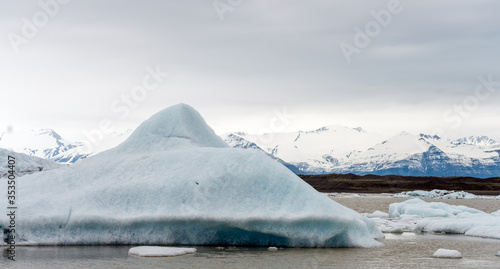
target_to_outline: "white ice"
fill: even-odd
[[[482,211],[464,206],[460,206],[450,205],[445,203],[439,202],[432,202],[428,203],[420,199],[416,198],[404,202],[391,204],[389,208],[389,214],[390,218],[399,217],[404,214],[407,215],[415,215],[421,217],[445,217],[458,216],[469,213],[474,214],[487,214]]]
[[[374,238],[383,236],[374,222],[339,204],[315,190],[285,167],[262,153],[241,149],[229,148],[205,122],[199,113],[189,106],[181,104],[166,109],[154,115],[138,127],[125,142],[114,148],[83,160],[71,166],[22,177],[18,183],[18,204],[22,211],[22,219],[18,223],[18,244],[28,243],[53,245],[72,244],[208,245],[248,245],[271,246],[328,247],[376,246],[381,245]],[[0,219],[0,226],[7,227],[8,220],[5,214]],[[0,191],[6,201],[6,185],[2,184]]]
[[[500,217],[500,210],[497,211],[493,212],[492,211],[491,215]]]
[[[428,191],[419,190],[403,192],[394,195],[391,197],[398,198],[411,198],[415,197],[422,198],[429,198],[450,199],[495,199],[494,197],[490,197],[480,196],[470,193],[463,191],[457,191],[459,192],[443,190],[435,189],[434,190]]]
[[[26,155],[26,154],[14,152],[9,150],[0,148],[0,178],[8,176],[8,171],[10,170],[8,160],[8,156],[13,156],[15,159],[14,171],[16,176],[21,176],[25,174],[29,174],[39,172],[44,170],[48,170],[58,168],[63,166],[50,160],[46,160],[41,158]]]
[[[134,247],[129,250],[128,254],[133,255],[145,257],[165,257],[178,256],[186,254],[188,254],[196,252],[196,248],[188,248],[170,247],[148,246],[141,246],[139,247]]]
[[[462,258],[462,254],[458,251],[456,250],[442,249],[438,249],[433,255],[433,257],[442,258]]]
[[[377,210],[367,216],[370,218],[388,218],[389,216],[389,214],[388,213]]]
[[[377,225],[382,232],[393,233],[404,231],[414,231],[444,233],[448,233],[463,234],[469,236],[484,237],[500,239],[500,210],[489,214],[482,211],[464,206],[457,206],[444,203],[428,202],[415,198],[399,203],[394,203],[389,206],[389,213],[387,218],[381,213],[375,213],[368,215]]]

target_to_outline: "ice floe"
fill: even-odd
[[[148,246],[142,246],[138,247],[134,247],[130,249],[128,253],[131,255],[133,255],[145,257],[165,257],[178,256],[187,254],[194,253],[196,252],[196,248],[188,248],[170,247]]]
[[[374,220],[381,231],[387,233],[397,233],[409,231],[462,234],[469,236],[484,237],[500,239],[500,210],[489,214],[482,211],[464,206],[459,206],[438,202],[426,202],[418,198],[414,198],[400,203],[394,203],[389,206],[389,212],[388,217],[384,217],[381,213],[375,212],[366,216]]]
[[[419,190],[403,192],[396,194],[391,197],[396,198],[410,198],[414,197],[421,198],[427,198],[450,199],[498,199],[498,197],[494,197],[482,196],[477,195],[463,191],[453,191],[434,189],[435,190],[427,191]]]
[[[391,204],[389,208],[389,217],[394,218],[404,214],[407,215],[413,215],[421,217],[445,217],[458,216],[469,213],[474,214],[487,214],[482,211],[464,206],[449,205],[445,203],[439,202],[426,202],[420,199],[416,198],[404,202]]]
[[[462,258],[462,254],[457,250],[442,249],[438,249],[433,255],[433,257],[440,258]]]
[[[370,218],[388,218],[389,216],[389,214],[388,213],[377,210],[367,216]]]

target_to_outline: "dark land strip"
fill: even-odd
[[[487,179],[468,177],[416,177],[393,175],[380,176],[374,175],[366,175],[362,176],[353,174],[326,174],[322,175],[299,175],[303,180],[320,192],[342,192],[365,193],[398,193],[404,191],[441,189],[445,190],[464,191],[479,195],[500,195],[500,177],[486,178]]]

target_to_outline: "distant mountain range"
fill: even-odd
[[[466,176],[483,178],[500,176],[500,144],[484,135],[451,140],[424,134],[417,135],[404,132],[388,138],[378,134],[368,132],[360,128],[350,128],[339,125],[332,125],[311,131],[299,131],[295,132],[254,135],[238,132],[224,134],[220,136],[232,147],[256,150],[264,153],[283,164],[297,174],[353,173],[360,175],[372,174],[379,175],[393,174],[407,176]],[[70,164],[102,151],[112,148],[122,142],[131,134],[131,130],[109,134],[96,145],[92,145],[93,150],[89,152],[86,143],[66,140],[50,128],[40,130],[29,130],[4,133],[0,136],[0,148],[15,151],[65,164]]]
[[[0,148],[22,153],[33,156],[54,161],[55,162],[66,164],[71,164],[92,155],[114,147],[124,141],[130,135],[131,131],[117,132],[106,135],[103,139],[94,145],[88,145],[83,142],[74,142],[63,138],[52,129],[41,129],[37,130],[16,130],[12,132],[5,132],[0,135]]]
[[[394,174],[408,176],[467,176],[484,178],[500,176],[500,144],[486,136],[468,137],[456,140],[450,140],[424,134],[416,135],[404,132],[389,138],[376,134],[367,132],[361,128],[350,128],[338,125],[334,125],[307,132],[302,131],[286,133],[254,135],[239,132],[221,135],[223,139],[232,147],[243,148],[249,148],[263,152],[285,164],[297,174],[352,173],[362,175],[370,174],[381,175]]]

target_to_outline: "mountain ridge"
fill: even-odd
[[[500,176],[500,143],[486,136],[469,136],[452,140],[422,133],[414,134],[404,131],[389,137],[370,132],[360,127],[352,128],[336,124],[326,126],[307,131],[300,131],[284,133],[271,133],[258,136],[242,132],[234,132],[221,135],[222,139],[231,147],[255,150],[265,153],[297,174],[354,173],[360,175],[370,174],[383,175],[396,174],[406,176],[467,176],[484,178]],[[55,130],[47,129],[31,130],[28,135],[24,134],[14,143],[12,141],[17,132],[9,133],[4,132],[0,137],[0,147],[65,164],[70,164],[116,146],[130,136],[131,130],[112,134],[90,153],[81,153],[81,148],[86,146],[81,142],[74,142],[64,139]]]
[[[67,164],[71,164],[95,154],[116,146],[129,136],[132,130],[126,130],[122,132],[117,132],[109,134],[95,147],[89,147],[85,142],[75,141],[71,141],[62,137],[59,133],[49,128],[41,129],[23,129],[3,132],[0,136],[0,148],[32,156],[50,160],[58,163]],[[93,151],[88,152],[87,148],[93,148]]]
[[[352,128],[336,125],[322,127],[312,131],[299,131],[286,134],[263,134],[263,137],[272,137],[273,141],[265,140],[255,136],[239,132],[231,133],[222,135],[223,139],[233,147],[250,148],[263,151],[277,159],[294,167],[301,174],[353,173],[360,175],[370,174],[381,175],[396,174],[406,176],[467,176],[484,178],[500,176],[500,144],[485,136],[471,136],[453,140],[445,139],[435,135],[430,135],[421,133],[417,135],[404,131],[387,138],[367,132],[361,128]],[[298,141],[314,140],[317,144],[312,147],[301,146]],[[328,139],[320,138],[320,134],[327,134]]]

